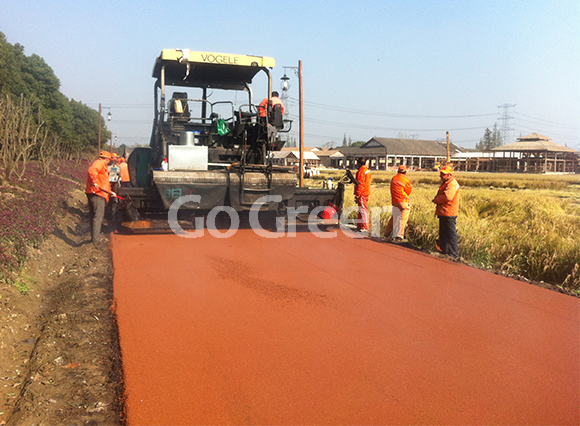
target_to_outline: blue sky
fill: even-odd
[[[123,144],[147,143],[151,130],[153,95],[152,66],[161,49],[170,48],[270,56],[277,60],[273,74],[277,86],[286,66],[297,66],[299,59],[303,63],[305,142],[309,147],[333,141],[341,145],[344,135],[354,141],[380,137],[396,137],[400,132],[423,139],[444,139],[448,129],[453,142],[472,149],[488,127],[502,124],[500,104],[516,104],[510,111],[511,142],[521,135],[536,132],[550,137],[556,142],[580,149],[580,0],[476,0],[454,1],[438,0],[330,1],[186,1],[112,0],[101,2],[81,0],[0,0],[0,29],[11,43],[22,43],[28,56],[34,53],[44,58],[61,80],[61,92],[98,110],[99,102],[114,115],[108,126]],[[292,73],[288,110],[297,123],[298,82]],[[262,88],[255,88],[257,98],[266,94]]]

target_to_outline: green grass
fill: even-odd
[[[462,187],[460,209],[457,224],[461,257],[468,261],[479,266],[565,287],[580,293],[580,177],[576,175],[524,175],[459,173],[455,176]],[[437,173],[422,172],[407,174],[413,184],[412,205],[406,236],[417,248],[434,250],[434,242],[438,235],[438,221],[434,214],[435,206],[431,201],[438,189],[440,182]],[[389,176],[393,176],[392,172],[373,172],[373,182],[369,207],[390,206]],[[351,185],[347,185],[345,206],[354,205]],[[383,233],[391,213],[383,213],[381,217],[381,230]],[[311,186],[320,186],[320,182],[313,181]]]
[[[36,284],[37,282],[35,279],[24,274],[21,274],[14,282],[13,284],[18,290],[21,294],[25,295],[29,292],[31,288],[31,284]]]

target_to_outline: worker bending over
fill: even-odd
[[[89,167],[88,172],[86,190],[90,215],[91,235],[91,239],[93,243],[99,242],[101,238],[101,228],[104,216],[106,204],[110,195],[116,198],[116,194],[110,190],[108,165],[111,159],[111,154],[105,150],[99,153],[99,158]]]

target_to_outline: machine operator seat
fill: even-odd
[[[282,129],[284,126],[282,110],[282,106],[279,104],[275,104],[277,105],[273,105],[269,118],[269,123],[273,126],[278,130]]]
[[[186,92],[174,92],[171,99],[170,98],[169,107],[170,117],[178,119],[180,121],[188,121],[190,117],[190,113],[188,104],[187,100],[188,96]]]

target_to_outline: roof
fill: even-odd
[[[341,152],[337,149],[331,149],[333,150],[329,150],[315,151],[315,154],[319,157],[328,157],[338,154],[342,156]]]
[[[455,159],[472,158],[476,158],[495,157],[495,153],[487,151],[477,151],[471,150],[473,151],[465,152],[459,152],[453,155],[452,158]]]
[[[538,151],[561,152],[579,152],[574,149],[552,142],[551,138],[534,133],[518,138],[518,141],[513,143],[491,149],[493,151]]]
[[[271,153],[273,158],[286,158],[290,157],[299,158],[300,154],[299,151],[285,151],[281,150],[283,151],[272,151]],[[304,151],[303,156],[304,160],[319,160],[319,158],[314,152],[310,151]]]
[[[310,147],[312,146],[306,147],[306,146],[302,148],[304,152],[309,151],[314,151],[318,152],[319,150],[319,148],[315,147]],[[282,151],[299,151],[299,148],[295,147],[284,147],[283,146]]]
[[[360,148],[365,149],[376,147],[385,147],[388,155],[412,155],[435,156],[447,156],[447,150],[444,142],[441,143],[437,141],[431,140],[398,139],[394,138],[383,138],[375,137],[370,140]]]
[[[337,150],[346,156],[362,156],[366,155],[373,156],[373,155],[384,156],[385,154],[385,147],[381,146],[377,147],[372,147],[350,146],[345,147],[338,147]]]
[[[541,135],[535,132],[528,135],[524,136],[523,136],[517,139],[519,141],[529,141],[542,140],[551,141],[552,139],[546,136]]]
[[[307,160],[319,160],[319,158],[314,151],[306,151],[304,152],[303,153],[303,158]],[[294,154],[298,159],[300,155],[299,151],[292,151],[293,155]]]
[[[270,154],[272,158],[284,158],[288,157],[291,153],[290,151],[271,151]]]
[[[199,52],[186,49],[164,49],[156,60],[154,66],[152,76],[158,80],[161,76],[161,70],[165,68],[165,85],[192,87],[200,87],[242,90],[246,84],[250,84],[255,76],[259,71],[276,66],[273,58],[248,55],[231,54],[212,52]]]

